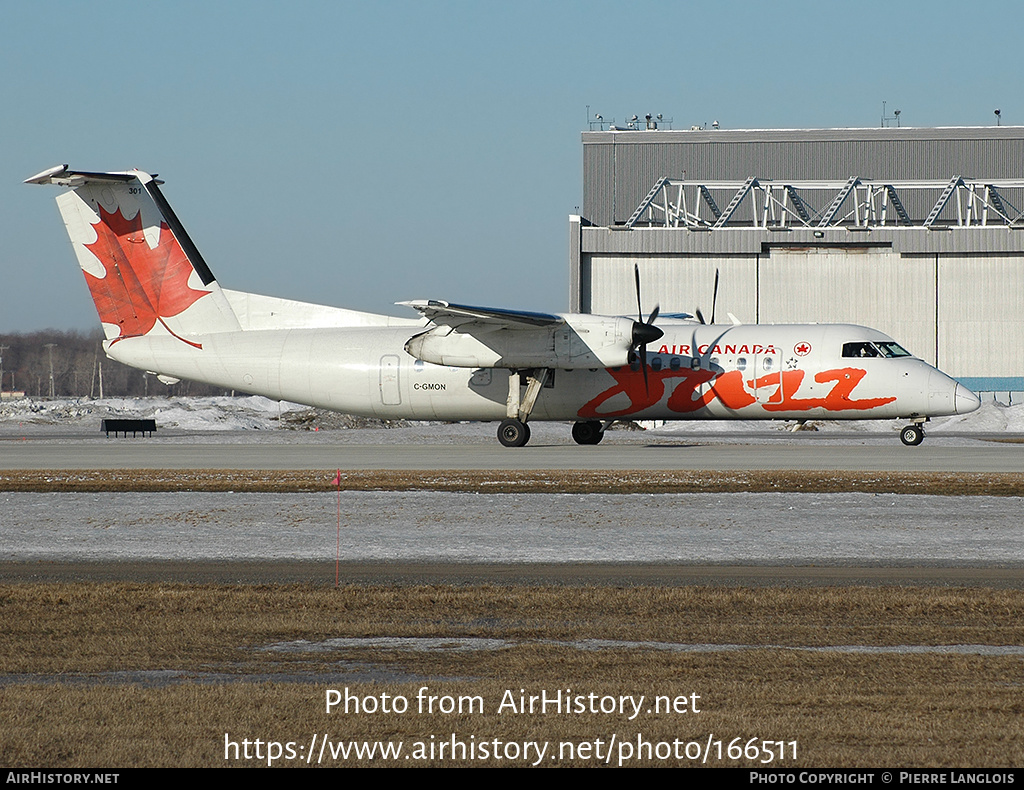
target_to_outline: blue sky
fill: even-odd
[[[662,113],[678,128],[719,120],[724,128],[878,126],[883,99],[911,126],[990,125],[999,106],[1004,124],[1024,124],[1017,65],[1024,4],[1013,2],[705,2],[286,2],[42,2],[5,4],[0,49],[5,79],[0,87],[0,194],[5,242],[0,263],[0,332],[92,328],[97,319],[53,201],[58,188],[25,186],[21,180],[58,162],[85,169],[140,169],[161,174],[166,195],[224,287],[400,315],[396,300],[427,298],[557,312],[568,307],[568,217],[581,202],[581,133],[588,110],[622,121],[633,114]]]

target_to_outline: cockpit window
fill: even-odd
[[[871,342],[850,342],[843,345],[842,356],[852,358],[870,358],[882,356],[879,351]]]
[[[894,341],[888,341],[886,342],[880,342],[876,344],[883,356],[888,358],[899,357],[912,356],[909,352]]]
[[[912,356],[909,352],[894,341],[882,341],[877,343],[867,342],[850,342],[843,345],[842,356],[848,358],[871,358],[878,357],[891,358]]]

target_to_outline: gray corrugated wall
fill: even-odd
[[[584,217],[601,226],[625,221],[659,177],[718,180],[731,179],[742,180],[751,175],[768,179],[846,179],[853,175],[874,179],[948,179],[955,175],[983,179],[1019,179],[1024,177],[1024,127],[981,127],[940,129],[882,129],[611,132],[583,132]]]
[[[690,256],[643,254],[583,254],[584,309],[604,314],[633,316],[636,312],[633,267],[638,264],[643,282],[643,310],[648,311],[658,302],[664,313],[710,311],[715,271],[722,273],[717,305],[719,322],[726,323],[729,311],[743,321],[768,323],[845,322],[866,325],[888,333],[912,352],[956,377],[1019,377],[1024,375],[1024,322],[1020,318],[1021,299],[1024,294],[1024,256],[918,256],[907,258],[886,250],[805,249],[775,250],[769,254]]]
[[[739,309],[744,320],[807,321],[812,313],[819,320],[848,320],[890,330],[922,356],[957,376],[1020,377],[1024,371],[1024,321],[1020,321],[1020,305],[1024,303],[1024,232],[992,227],[933,232],[922,229],[875,229],[869,234],[850,234],[842,228],[825,229],[824,239],[815,239],[810,228],[778,233],[741,228],[703,233],[663,229],[623,231],[578,227],[580,246],[571,253],[577,262],[579,283],[573,297],[581,309],[620,314],[635,312],[632,267],[638,262],[645,277],[645,301],[661,301],[663,308],[688,311],[699,305],[707,307],[715,269],[724,271],[718,311]],[[740,181],[751,175],[763,178],[844,180],[851,176],[899,180],[966,178],[1016,180],[1024,179],[1024,127],[959,129],[877,129],[584,133],[584,216],[600,226],[625,221],[659,177]],[[932,203],[925,194],[906,208],[922,218]],[[866,279],[852,270],[866,263],[875,275]],[[1024,199],[1015,193],[1010,198],[1018,210],[1024,210]],[[827,293],[808,303],[799,293]],[[882,288],[881,297],[873,297],[870,288]],[[739,219],[750,218],[745,208]]]

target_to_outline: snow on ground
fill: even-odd
[[[340,494],[341,557],[347,561],[564,562],[660,562],[789,565],[914,565],[1024,567],[1024,534],[1019,527],[1021,498],[869,494],[776,494],[770,493],[589,495],[350,491]],[[334,559],[338,539],[338,500],[333,492],[302,494],[190,493],[0,493],[0,560],[131,560]]]
[[[109,418],[154,418],[160,428],[196,431],[268,430],[280,427],[282,416],[308,408],[294,403],[274,401],[260,396],[221,397],[177,397],[115,398],[98,399],[78,398],[43,399],[32,398],[4,401],[0,406],[0,425],[42,425],[97,429],[101,420]]]
[[[56,429],[98,431],[101,419],[124,417],[156,419],[159,429],[195,432],[224,431],[311,430],[317,426],[325,429],[383,427],[381,421],[352,419],[288,402],[280,402],[257,396],[222,397],[166,397],[88,399],[84,398],[6,400],[0,403],[0,430],[50,427]],[[965,415],[937,418],[928,423],[927,433],[969,434],[1024,433],[1024,404],[1008,406],[988,399],[977,412]],[[660,433],[684,432],[717,433],[724,434],[791,430],[796,424],[792,421],[681,421],[667,423],[647,422],[643,425]],[[803,428],[821,433],[851,434],[858,433],[895,433],[907,422],[896,420],[812,420]]]

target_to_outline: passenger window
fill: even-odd
[[[680,366],[680,359],[677,357],[672,357],[670,360],[669,366],[671,370],[675,371],[679,370]]]
[[[747,363],[747,359],[743,357],[739,357],[736,361],[736,366],[737,370],[742,371],[746,370]]]
[[[662,366],[662,360],[660,356],[655,356],[651,361],[650,365],[653,371],[657,371],[661,370]]]

